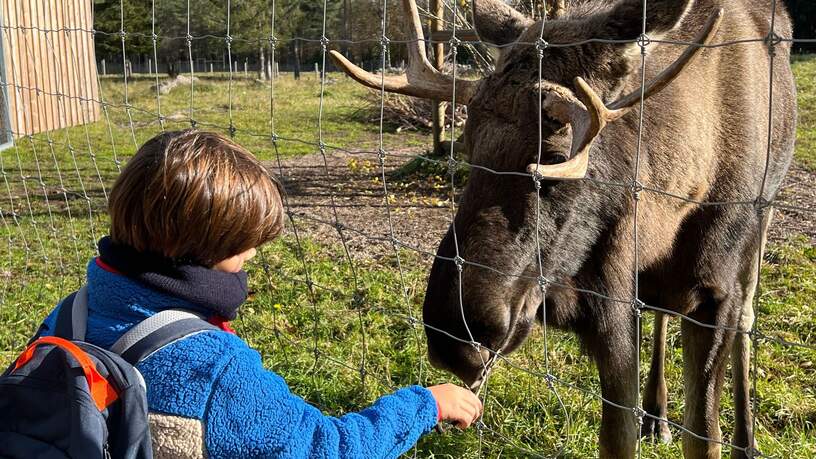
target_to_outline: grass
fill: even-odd
[[[33,160],[35,151],[48,149],[49,136],[60,160],[70,156],[69,143],[73,148],[79,165],[93,166],[92,155],[101,168],[109,170],[116,160],[133,155],[136,147],[161,131],[162,123],[167,130],[190,128],[192,119],[197,127],[229,134],[232,125],[234,138],[263,160],[275,159],[276,152],[285,157],[318,152],[321,139],[329,154],[337,148],[373,151],[377,150],[379,128],[376,124],[355,122],[359,110],[366,109],[365,88],[341,74],[328,74],[323,92],[323,108],[320,116],[321,83],[313,73],[305,73],[298,81],[285,73],[272,84],[248,78],[235,78],[230,85],[225,75],[203,76],[192,84],[192,105],[190,83],[179,85],[166,94],[157,95],[155,79],[145,75],[136,75],[128,79],[127,92],[121,77],[102,77],[101,82],[101,98],[106,104],[98,122],[44,134],[18,139],[17,146],[24,161]],[[397,133],[385,131],[383,141],[387,149],[423,145],[425,137],[414,132]],[[279,140],[274,144],[270,141],[273,131]],[[274,114],[270,109],[274,93]]]
[[[450,376],[428,367],[423,330],[406,317],[419,317],[430,260],[413,252],[400,252],[405,286],[404,292],[395,257],[370,259],[354,255],[355,275],[338,243],[319,243],[307,237],[296,242],[290,227],[286,237],[264,248],[250,268],[252,292],[236,324],[239,333],[262,354],[266,365],[283,375],[294,391],[331,414],[339,414],[362,408],[393,388],[416,383],[424,385],[451,380]],[[105,230],[104,195],[117,170],[106,119],[86,127],[78,127],[52,134],[52,145],[44,135],[21,139],[16,147],[2,153],[3,180],[0,240],[6,241],[6,255],[0,259],[0,325],[0,365],[9,364],[56,301],[82,282],[85,262],[94,252],[93,243]],[[532,450],[550,456],[562,451],[565,457],[591,457],[597,454],[597,430],[600,420],[599,386],[595,366],[581,353],[575,336],[551,330],[546,350],[539,330],[510,359],[520,367],[538,372],[546,351],[553,374],[587,393],[556,384],[563,408],[542,378],[502,363],[493,374],[485,396],[487,429],[428,435],[418,443],[418,457],[520,457]],[[757,350],[758,438],[760,451],[775,457],[816,458],[816,351],[763,341]],[[795,342],[816,343],[816,249],[804,238],[793,234],[787,241],[768,247],[757,313],[760,329],[769,336]],[[323,128],[325,144],[376,149],[378,127],[352,120],[362,90],[349,80],[332,74],[333,83],[327,88]],[[234,83],[233,121],[236,139],[267,160],[276,156],[269,139],[269,86],[246,80]],[[318,86],[313,76],[299,82],[283,79],[275,85],[282,97],[276,102],[275,131],[282,137],[317,141]],[[799,81],[800,125],[797,161],[816,168],[816,59],[798,60],[793,65]],[[224,82],[202,80],[196,84],[194,118],[202,125],[230,125]],[[159,130],[152,80],[136,79],[129,89],[137,144]],[[676,319],[670,323],[667,370],[671,420],[683,419],[682,354]],[[189,87],[177,89],[160,99],[168,127],[189,127]],[[111,105],[108,116],[119,159],[132,154],[134,145],[126,110]],[[677,457],[682,454],[678,431],[671,445],[643,444],[643,457]],[[315,153],[315,145],[283,140],[278,143],[281,156]],[[386,134],[386,145],[426,144],[428,139],[416,134]],[[731,397],[726,390],[720,416],[727,441],[734,420]],[[103,80],[103,94],[110,103],[122,102],[121,81]],[[652,319],[646,315],[642,361],[648,364]],[[306,268],[315,286],[311,291],[304,282]],[[73,152],[65,147],[68,139],[74,147]]]
[[[796,79],[798,94],[797,101],[799,109],[799,114],[797,136],[796,157],[799,162],[812,170],[816,170],[816,60],[811,56],[796,56],[793,61],[793,68]]]

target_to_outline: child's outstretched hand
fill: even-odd
[[[453,384],[448,383],[439,385],[428,387],[435,399],[438,405],[440,421],[450,421],[456,424],[456,426],[463,429],[469,427],[474,421],[478,419],[482,412],[482,403],[476,395],[469,390]]]

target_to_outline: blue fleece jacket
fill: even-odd
[[[238,337],[228,332],[209,331],[193,335],[161,349],[137,365],[147,384],[148,405],[151,412],[197,420],[202,424],[207,456],[214,458],[314,457],[321,458],[393,458],[410,449],[422,435],[430,431],[438,421],[435,399],[427,389],[417,386],[408,387],[381,398],[365,410],[340,417],[327,416],[291,392],[281,376],[263,368],[259,354]],[[137,323],[162,310],[173,308],[202,309],[194,304],[153,290],[125,276],[104,270],[92,260],[88,267],[88,324],[86,341],[107,348]],[[44,322],[43,335],[50,335],[55,327],[56,308]]]

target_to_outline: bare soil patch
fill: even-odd
[[[325,160],[320,153],[282,160],[280,169],[276,162],[272,167],[281,177],[287,192],[287,201],[298,229],[324,242],[339,243],[341,231],[352,253],[373,256],[392,255],[393,251],[390,236],[393,227],[393,236],[401,244],[433,254],[451,219],[450,188],[444,177],[396,180],[391,177],[392,173],[410,161],[421,151],[408,149],[389,152],[384,161],[388,199],[387,207],[380,164],[376,152],[347,153],[337,152],[327,153]],[[340,232],[334,223],[341,223]]]
[[[282,160],[280,169],[275,161],[269,165],[281,176],[288,195],[288,203],[299,231],[324,242],[339,243],[341,231],[353,256],[364,255],[376,257],[393,254],[390,236],[392,227],[394,238],[402,244],[433,255],[451,220],[450,187],[444,176],[431,176],[397,180],[390,175],[421,152],[417,149],[406,149],[391,152],[386,156],[384,166],[387,182],[389,200],[386,208],[381,168],[375,152],[346,153],[338,152],[327,153],[325,160],[319,153]],[[816,172],[794,163],[777,198],[777,203],[791,208],[777,208],[769,236],[770,242],[780,242],[794,235],[804,235],[812,244],[816,242]]]
[[[794,208],[779,207],[775,212],[769,233],[769,240],[774,242],[786,239],[793,235],[803,235],[808,238],[811,244],[816,244],[816,171],[810,170],[799,164],[793,164],[790,169],[777,198],[776,203],[782,206],[790,206]]]

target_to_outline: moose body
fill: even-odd
[[[644,304],[689,317],[681,320],[685,390],[683,449],[686,458],[720,457],[722,439],[718,418],[723,379],[732,348],[736,417],[732,457],[750,457],[753,437],[748,386],[749,337],[753,321],[752,304],[770,211],[764,204],[775,196],[792,158],[796,118],[795,92],[787,42],[770,43],[758,41],[738,45],[687,50],[686,46],[651,43],[646,46],[646,76],[641,75],[640,45],[585,41],[600,38],[632,40],[642,34],[642,0],[590,1],[570,6],[557,18],[535,23],[498,0],[473,0],[474,20],[481,40],[502,46],[495,71],[480,81],[456,81],[458,102],[469,105],[464,138],[472,163],[496,171],[530,172],[529,176],[496,174],[481,168],[472,168],[453,223],[441,243],[429,277],[423,313],[431,363],[459,375],[467,384],[478,385],[494,352],[509,354],[526,338],[538,318],[553,326],[574,331],[597,364],[604,398],[627,409],[604,403],[600,433],[600,457],[634,458],[638,430],[637,317],[639,309],[633,294]],[[649,0],[646,11],[646,36],[669,41],[719,43],[771,36],[771,8],[766,0]],[[667,436],[666,415],[666,390],[662,372],[666,314],[656,315],[655,352],[643,402],[645,433]],[[403,80],[384,81],[387,91],[442,99],[453,84],[431,69],[414,67]],[[791,22],[781,2],[777,2],[773,32],[781,37],[791,37]],[[362,83],[379,88],[380,77],[363,75],[350,65],[344,67]],[[652,82],[646,86],[639,146],[641,81]],[[528,45],[535,43],[583,43],[568,47]],[[412,55],[414,62],[426,59],[421,48]],[[404,0],[410,17],[413,0]]]

